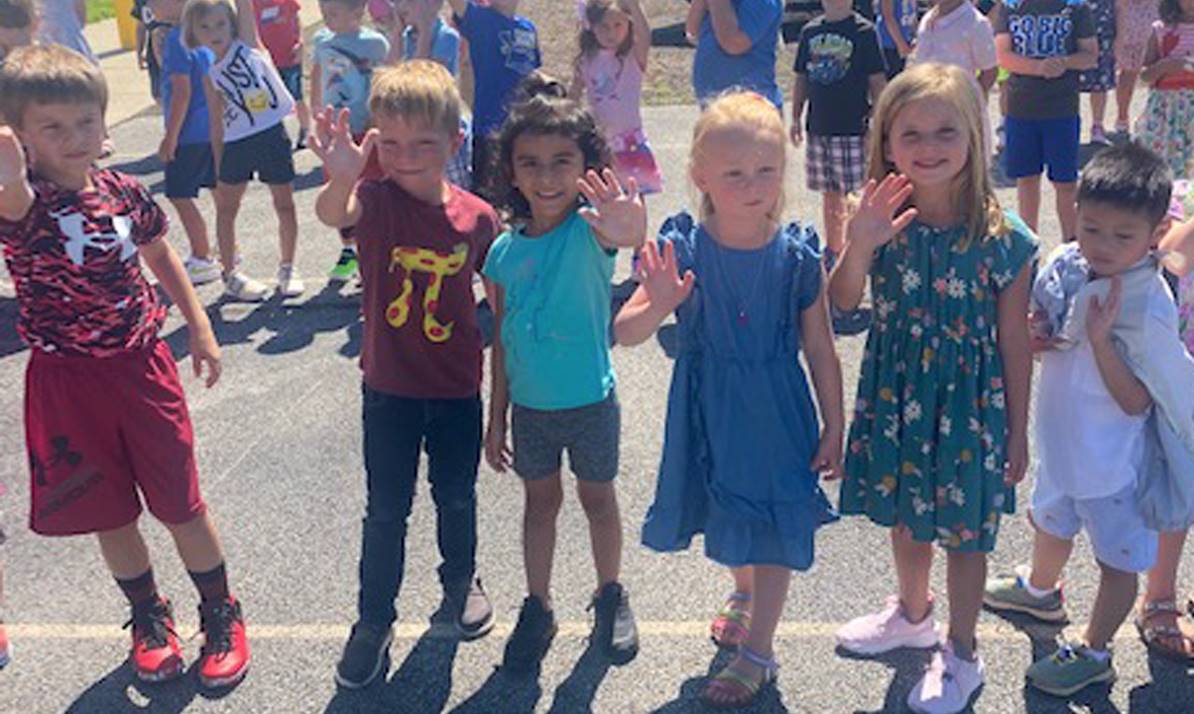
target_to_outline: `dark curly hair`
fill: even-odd
[[[579,103],[568,98],[564,83],[536,70],[526,77],[514,92],[507,119],[496,135],[495,166],[488,172],[491,182],[485,194],[505,215],[507,220],[525,220],[531,217],[530,205],[519,189],[513,185],[513,153],[515,141],[523,135],[551,135],[564,137],[574,140],[582,153],[586,171],[592,169],[600,171],[611,164],[611,152],[593,116]]]

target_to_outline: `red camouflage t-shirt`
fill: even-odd
[[[452,185],[448,202],[438,207],[418,201],[389,179],[363,181],[356,190],[363,212],[354,230],[363,285],[364,328],[361,360],[364,382],[372,389],[409,398],[468,398],[480,390],[483,346],[477,320],[473,286],[474,273],[479,273],[500,224],[492,207],[481,199]]]
[[[253,4],[260,37],[277,68],[289,68],[300,64],[302,60],[300,48],[301,43],[300,2],[296,0],[253,0]]]
[[[108,170],[94,170],[92,176],[94,191],[69,191],[36,176],[30,178],[35,200],[24,220],[13,223],[0,218],[0,238],[7,267],[14,282],[19,309],[17,332],[30,347],[52,353],[77,356],[106,357],[141,349],[155,338],[165,320],[166,310],[142,274],[137,248],[162,238],[169,228],[166,216],[141,183],[126,175]]]

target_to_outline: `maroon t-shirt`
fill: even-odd
[[[106,357],[143,348],[157,336],[167,312],[142,274],[137,248],[162,238],[169,228],[166,216],[141,183],[126,175],[108,170],[94,170],[91,177],[95,190],[71,191],[36,176],[30,177],[35,199],[24,219],[13,223],[0,218],[0,238],[7,267],[14,282],[19,309],[17,332],[29,346],[46,352],[77,356]]]
[[[500,227],[494,209],[481,199],[452,185],[447,203],[435,207],[414,198],[389,179],[363,181],[356,190],[363,212],[354,230],[363,284],[364,330],[361,363],[365,383],[372,389],[409,398],[466,398],[477,394],[480,390],[483,346],[477,320],[472,278],[483,265],[488,250]]]

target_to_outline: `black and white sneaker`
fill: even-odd
[[[534,668],[542,659],[548,650],[557,631],[557,625],[553,612],[545,609],[542,601],[536,596],[531,595],[525,598],[517,623],[505,648],[502,666],[503,670],[516,674],[527,672]]]
[[[633,660],[639,651],[639,639],[634,615],[629,605],[628,594],[618,582],[607,583],[592,600],[590,607],[595,613],[594,624],[591,636],[591,642],[600,647],[602,651],[614,664],[623,665]]]
[[[392,628],[375,626],[360,622],[353,626],[350,636],[336,670],[335,680],[338,685],[350,689],[358,689],[366,687],[388,668],[389,658],[389,648],[393,637]]]
[[[481,583],[480,578],[472,578],[466,583],[445,591],[445,599],[458,633],[465,640],[473,640],[484,636],[492,630],[495,620],[492,604]]]

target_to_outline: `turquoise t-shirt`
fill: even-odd
[[[521,226],[501,234],[491,246],[482,273],[504,289],[504,315],[501,325],[501,338],[505,353],[505,364],[512,403],[538,410],[558,410],[585,406],[605,400],[616,381],[610,358],[609,330],[612,276],[617,252],[606,250],[598,241],[590,226],[575,212],[557,228],[539,237],[526,237]]]

